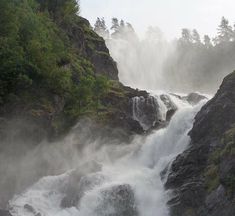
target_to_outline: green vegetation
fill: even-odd
[[[195,216],[196,215],[195,210],[194,208],[187,208],[186,211],[185,215],[186,214],[188,216]]]
[[[72,42],[69,34],[70,28],[81,28],[84,32],[86,41],[94,48],[94,41],[102,41],[78,15],[79,11],[79,6],[76,0],[21,0],[17,1],[11,0],[1,0],[0,3],[0,100],[0,107],[10,103],[21,104],[29,108],[29,113],[38,117],[44,113],[52,113],[56,111],[52,100],[57,96],[63,99],[64,103],[63,114],[71,119],[89,113],[98,113],[101,98],[105,95],[110,87],[108,78],[95,74],[93,66],[89,60]],[[54,122],[55,127],[60,127],[61,124],[60,119],[66,118],[60,115]]]
[[[235,155],[235,127],[232,127],[231,129],[225,132],[221,141],[222,145],[221,147],[216,149],[211,155],[209,159],[209,165],[206,170],[205,173],[206,189],[207,187],[208,192],[210,192],[217,188],[221,182],[220,183],[219,170],[220,162],[225,160],[225,158],[233,158]],[[232,194],[235,190],[235,177],[234,173],[230,173],[232,174],[227,176],[226,177],[223,181],[223,185],[227,188],[228,192],[228,193]]]
[[[219,185],[219,181],[218,166],[217,166],[213,164],[209,166],[206,171],[205,174],[206,188],[208,192],[210,192],[217,188]]]

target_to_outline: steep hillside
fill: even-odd
[[[116,64],[111,57],[103,39],[95,33],[87,20],[77,15],[79,12],[79,6],[74,0],[60,1],[38,1],[34,0],[20,1],[7,1],[5,0],[0,2],[0,8],[1,14],[0,21],[1,25],[0,38],[0,113],[1,120],[0,123],[1,128],[0,132],[4,136],[5,131],[16,122],[23,122],[31,127],[22,128],[24,136],[33,138],[37,142],[44,137],[55,137],[69,130],[79,118],[86,116],[96,117],[103,108],[102,100],[110,90],[114,82],[110,80],[115,80],[118,84],[118,72]]]
[[[208,102],[196,116],[194,126],[190,133],[191,139],[190,147],[184,153],[177,157],[172,166],[166,185],[167,189],[173,189],[174,198],[169,202],[173,216],[228,216],[235,215],[235,71],[225,78],[214,98]]]
[[[0,179],[0,208],[6,208],[7,203],[14,194],[25,188],[46,173],[37,172],[24,177],[21,182],[15,172],[10,172],[8,166],[18,167],[17,161],[21,161],[29,151],[34,149],[44,140],[52,141],[65,135],[79,120],[88,118],[92,120],[90,125],[93,137],[103,133],[107,136],[117,137],[123,140],[129,139],[130,135],[145,133],[138,121],[132,118],[132,97],[142,97],[144,106],[156,110],[156,103],[148,104],[147,102],[152,99],[147,92],[123,86],[118,80],[118,72],[116,64],[111,57],[103,39],[95,33],[87,20],[79,16],[79,6],[75,0],[50,1],[30,0],[11,1],[3,0],[0,4],[0,121],[0,175],[5,177]],[[156,115],[148,121],[153,127],[157,119]],[[44,166],[43,170],[47,172],[48,166],[42,163],[43,159],[38,166]],[[7,213],[0,210],[0,215]],[[23,169],[19,162],[19,170]]]

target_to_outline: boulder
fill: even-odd
[[[122,185],[116,185],[102,191],[101,202],[99,206],[97,207],[96,211],[98,215],[111,216],[138,216],[138,212],[136,207],[135,198],[133,190],[129,184],[124,184]]]
[[[164,95],[164,94],[160,96],[160,98],[163,102],[165,105],[167,109],[166,117],[166,121],[170,121],[171,118],[177,110],[177,107],[168,95]]]
[[[195,105],[199,103],[201,101],[208,98],[206,98],[206,97],[197,93],[191,93],[186,96],[181,98],[189,102],[190,104]]]
[[[0,216],[12,216],[10,212],[6,210],[0,209]]]
[[[65,195],[60,204],[62,208],[69,208],[73,206],[78,206],[80,200],[84,194],[84,192],[85,192],[91,189],[96,185],[100,183],[104,180],[104,178],[101,174],[97,173],[97,172],[101,170],[101,165],[93,161],[92,162],[84,164],[71,173],[67,186],[64,191]]]
[[[139,122],[142,128],[146,131],[153,127],[161,121],[159,114],[159,105],[156,98],[152,96],[147,96],[149,97],[145,98],[142,96],[140,97],[136,97],[132,98],[132,111],[133,119]]]
[[[235,215],[234,198],[235,200],[235,189],[234,150],[235,144],[234,140],[235,134],[235,72],[226,77],[215,96],[206,104],[202,108],[196,116],[194,124],[192,129],[189,133],[191,140],[189,148],[175,159],[171,167],[165,186],[167,189],[171,189],[173,195],[169,202],[171,213],[172,216],[230,216]],[[192,94],[184,98],[193,104],[204,98]]]

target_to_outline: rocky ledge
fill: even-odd
[[[0,209],[0,216],[11,216],[11,215],[9,211]]]
[[[172,216],[230,216],[235,215],[235,128],[235,71],[225,78],[214,98],[207,103],[196,116],[193,128],[189,134],[191,138],[191,143],[189,147],[185,152],[178,156],[173,163],[165,186],[172,191],[171,199],[168,203],[170,207]]]
[[[116,128],[126,132],[128,137],[131,135],[147,133],[154,129],[164,127],[169,121],[177,109],[176,105],[174,103],[168,95],[161,95],[157,97],[153,96],[149,93],[147,91],[143,91],[125,86],[118,82],[112,87],[112,88],[107,95],[102,101],[102,104],[107,108],[101,111],[98,116],[99,120],[110,126],[111,129]],[[161,106],[166,107],[166,116],[161,116]]]

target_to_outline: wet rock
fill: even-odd
[[[160,128],[166,126],[177,109],[177,107],[176,106],[168,95],[163,95],[159,96],[161,97],[148,95],[147,97],[142,96],[138,97],[133,97],[132,100],[132,118],[140,123],[140,124],[144,131],[146,131],[150,130],[154,128]]]
[[[225,215],[229,216],[234,215],[235,209],[235,203],[232,202],[228,200],[228,196],[226,194],[226,190],[221,184],[219,187],[207,196],[205,203],[206,204],[205,209],[206,215],[210,215],[217,216]]]
[[[80,200],[86,191],[90,190],[94,186],[102,182],[104,178],[103,177],[103,176],[98,173],[95,173],[101,170],[101,165],[93,161],[92,162],[84,164],[84,165],[78,168],[78,169],[71,173],[67,187],[65,190],[65,195],[60,204],[62,208],[69,208],[73,206],[78,206]]]
[[[81,199],[87,191],[91,190],[94,186],[101,184],[105,179],[104,176],[98,173],[93,173],[95,174],[90,174],[86,176],[81,177],[79,181],[74,185],[72,186],[70,185],[65,197],[62,199],[61,203],[61,207],[64,208],[69,208],[75,206],[79,206],[79,203]],[[75,186],[76,184],[76,188]]]
[[[41,213],[37,212],[34,208],[34,207],[28,204],[26,204],[24,205],[24,209],[25,209],[30,212],[33,213],[34,216],[41,216]]]
[[[25,204],[24,206],[24,210],[25,209],[30,212],[35,213],[35,212],[34,208],[30,205],[29,204]]]
[[[145,131],[149,130],[150,128],[155,126],[158,122],[162,120],[159,115],[159,105],[156,98],[152,96],[147,96],[149,97],[145,98],[141,96],[142,97],[134,97],[132,100],[133,119],[139,122],[142,127]]]
[[[168,95],[161,95],[160,97],[163,102],[167,108],[166,119],[166,121],[170,121],[171,117],[173,116],[177,109],[177,107]]]
[[[201,205],[203,204],[204,192],[203,182],[195,182],[191,181],[190,183],[186,183],[182,185],[179,189],[174,190],[174,192],[172,198],[168,201],[168,205],[172,208],[172,215],[180,216],[182,213],[182,208],[188,207],[186,208],[189,209],[193,209],[197,208]]]
[[[10,212],[6,210],[0,209],[0,216],[12,216]]]
[[[201,101],[208,98],[206,98],[206,97],[197,93],[191,93],[186,96],[181,98],[189,102],[190,104],[195,105],[199,103]]]
[[[109,51],[105,44],[105,43],[104,39],[99,36],[94,32],[91,30],[89,31],[91,28],[89,21],[82,17],[78,17],[76,21],[70,26],[62,26],[72,42],[75,47],[81,52],[83,56],[88,58],[90,60],[94,67],[95,73],[99,75],[104,75],[111,79],[116,80],[118,80],[118,71],[116,62],[113,60],[109,53]]]
[[[138,216],[138,212],[136,207],[135,198],[133,190],[130,185],[126,184],[121,185],[113,186],[103,191],[102,192],[102,198],[101,203],[96,211],[99,215],[112,216]]]
[[[203,95],[201,95],[197,93],[189,93],[189,94],[185,96],[181,96],[177,94],[172,93],[171,95],[172,95],[179,99],[186,101],[191,104],[194,105],[198,104],[199,102],[203,100],[208,99],[208,98]]]
[[[235,156],[229,156],[227,155],[225,159],[224,157],[219,166],[219,170],[220,180],[224,185],[228,185],[228,187],[230,183],[232,188],[233,186],[235,189],[235,185],[231,185],[234,184],[235,184]]]
[[[235,72],[225,78],[214,98],[202,107],[201,111],[196,115],[193,127],[189,134],[191,138],[191,142],[189,148],[175,159],[173,163],[167,180],[165,186],[173,191],[173,197],[169,202],[172,216],[230,216],[235,215],[234,199],[235,195],[235,181],[233,180],[235,175],[234,164],[234,155],[232,150],[235,145],[234,141],[235,109]],[[196,95],[192,95],[186,99],[194,103],[198,101],[201,97]]]

